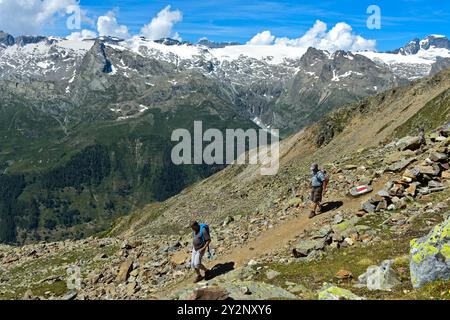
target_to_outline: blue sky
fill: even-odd
[[[143,25],[149,23],[154,16],[167,5],[171,5],[172,10],[179,9],[183,14],[183,20],[175,25],[173,29],[185,40],[196,41],[203,36],[215,41],[236,41],[244,43],[257,33],[266,30],[278,37],[298,38],[311,28],[317,19],[327,23],[330,28],[338,22],[345,22],[353,28],[354,33],[368,39],[377,40],[377,50],[389,50],[403,45],[414,37],[423,37],[430,34],[439,34],[450,35],[450,1],[424,0],[396,0],[392,1],[342,0],[337,1],[299,0],[264,1],[250,0],[245,1],[231,0],[199,0],[195,1],[181,0],[164,1],[156,0],[81,0],[80,5],[94,21],[111,9],[116,9],[117,23],[125,25],[129,28],[130,33],[137,34]],[[365,24],[368,16],[366,12],[368,5],[377,4],[381,9],[381,30],[369,30]],[[67,35],[68,31],[64,26],[65,21],[60,19],[41,31],[47,34]],[[96,29],[84,23],[83,29]]]

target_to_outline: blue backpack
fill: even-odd
[[[205,230],[209,233],[208,234],[210,233],[209,226],[210,225],[202,223],[198,225],[200,226],[200,228],[199,233],[203,243],[205,243],[205,240],[203,234],[203,229],[207,229]],[[195,237],[194,231],[193,234]]]

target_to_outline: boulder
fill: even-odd
[[[429,159],[433,161],[434,162],[438,162],[447,160],[448,158],[447,154],[439,152],[431,152]]]
[[[388,191],[391,196],[402,196],[404,191],[404,188],[402,184],[395,183],[392,188],[388,189],[390,190]]]
[[[318,295],[318,299],[321,300],[362,300],[364,299],[354,294],[350,291],[345,289],[340,288],[336,286],[331,286],[327,288],[320,291],[319,291]]]
[[[411,281],[414,288],[418,288],[427,283],[437,280],[450,280],[450,217],[446,221],[436,226],[425,236],[421,238],[413,239],[410,243],[410,267]]]
[[[428,187],[431,188],[443,188],[446,186],[442,183],[434,180],[432,180],[428,182]]]
[[[380,212],[379,211],[387,209],[388,203],[387,205],[387,201],[383,199],[382,201],[378,203],[375,209],[376,212]]]
[[[413,151],[419,149],[421,145],[421,141],[420,141],[419,137],[415,137],[407,136],[397,141],[396,145],[399,149],[403,151],[406,150],[411,150]]]
[[[342,215],[338,214],[337,213],[334,217],[334,221],[333,219],[334,224],[338,224],[342,222],[343,222],[344,219],[343,219]]]
[[[28,289],[24,294],[22,298],[22,300],[39,300],[39,298],[35,296],[34,295],[32,291],[30,290],[32,289]]]
[[[324,241],[322,239],[312,240],[308,239],[306,240],[300,240],[298,244],[293,250],[294,256],[298,258],[300,257],[304,257],[308,256],[308,254],[314,250],[316,250],[323,249],[325,245]]]
[[[208,288],[201,288],[194,290],[189,300],[210,300],[208,301],[217,300],[226,300],[230,299],[229,297],[229,293],[225,290],[223,288],[217,287],[212,287]]]
[[[403,172],[403,176],[408,178],[415,179],[416,179],[420,172],[417,168],[414,168],[410,169],[406,169],[404,173]]]
[[[369,201],[367,201],[362,204],[362,209],[368,213],[372,213],[376,211],[376,206]]]
[[[261,282],[251,281],[244,281],[237,280],[233,281],[221,282],[217,284],[226,291],[231,299],[238,300],[258,300],[281,299],[296,299],[297,297],[293,294],[286,290],[276,286]]]
[[[415,155],[414,151],[410,150],[406,150],[401,152],[396,152],[390,155],[385,159],[385,163],[390,164],[397,162],[405,158],[409,158],[414,156]]]
[[[310,254],[305,258],[306,262],[314,262],[319,261],[324,258],[325,254],[322,250],[314,250],[310,252]]]
[[[313,239],[325,238],[328,239],[328,236],[332,233],[332,229],[331,225],[327,224],[322,227],[315,233],[314,232]]]
[[[403,159],[399,161],[394,163],[388,167],[387,168],[386,170],[388,171],[397,172],[402,170],[407,167],[410,163],[416,160],[415,158],[412,158],[408,159]]]
[[[445,170],[447,171],[443,171],[442,174],[442,178],[446,179],[450,179],[450,170]]]
[[[416,194],[417,185],[416,183],[412,183],[408,188],[405,189],[406,193],[414,197]]]
[[[382,197],[391,199],[389,198],[391,197],[388,192],[389,191],[384,190],[381,190],[377,192],[377,196],[378,195]]]
[[[366,272],[358,277],[358,280],[360,284],[366,285],[369,290],[381,290],[388,291],[400,283],[397,275],[392,268],[393,260],[384,260],[380,266],[369,266]]]
[[[73,300],[77,297],[78,293],[76,290],[72,290],[68,291],[61,299],[64,300]]]
[[[340,235],[344,237],[347,237],[353,233],[356,233],[355,225],[359,220],[361,218],[355,217],[351,218],[353,219],[345,220],[344,222],[332,226],[332,229],[334,233]]]
[[[293,283],[289,282],[286,282],[286,286],[287,284],[288,286],[287,290],[290,292],[295,294],[304,293],[308,292],[308,290],[304,285],[300,284]]]
[[[435,165],[420,165],[415,168],[422,174],[424,175],[438,176],[440,172],[440,170],[439,166]]]
[[[266,275],[267,279],[272,280],[281,274],[282,273],[272,270],[271,271],[270,269],[266,271]]]
[[[373,195],[369,200],[370,203],[375,204],[376,204],[384,200],[385,198],[377,193],[378,194]]]
[[[120,265],[119,271],[116,278],[116,282],[120,283],[123,282],[127,281],[128,277],[129,277],[130,273],[133,269],[133,261],[129,260],[125,261]]]
[[[349,271],[344,269],[342,269],[338,271],[335,276],[337,279],[342,280],[352,279],[353,278],[353,274]]]

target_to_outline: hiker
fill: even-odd
[[[202,263],[202,259],[207,249],[209,250],[209,246],[211,239],[208,225],[204,224],[200,224],[196,221],[194,221],[189,225],[193,231],[193,248],[192,253],[191,266],[195,271],[197,275],[194,281],[194,284],[202,280],[208,276],[209,269],[206,268]],[[200,270],[204,270],[206,276],[202,276]]]
[[[316,214],[316,210],[318,207],[318,213],[321,214],[321,206],[322,198],[325,194],[327,190],[328,180],[324,170],[319,170],[319,164],[313,163],[310,168],[312,174],[311,183],[311,199],[312,203],[309,218],[313,218]]]
[[[418,139],[419,137],[419,142],[421,147],[426,145],[425,132],[424,128],[420,128],[419,130]]]

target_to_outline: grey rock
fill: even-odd
[[[282,273],[272,270],[271,271],[270,269],[266,271],[266,277],[270,280],[272,280],[281,274]]]
[[[392,268],[393,260],[384,260],[380,266],[370,266],[365,273],[359,276],[358,280],[360,284],[365,284],[369,290],[381,290],[388,291],[400,284],[400,280],[395,272]]]
[[[376,206],[369,202],[369,201],[362,203],[362,209],[368,213],[372,213],[376,211]]]
[[[415,158],[411,158],[409,159],[403,159],[393,164],[387,168],[388,171],[397,172],[402,170],[408,166],[411,162],[415,161]]]
[[[72,290],[68,292],[62,297],[62,300],[73,300],[77,297],[78,293],[76,290]]]
[[[408,136],[397,141],[396,146],[401,150],[414,150],[412,151],[419,149],[421,145],[420,139],[418,137],[414,137]]]
[[[342,215],[338,214],[334,216],[334,224],[338,224],[342,222],[343,222],[344,219],[343,219]]]

